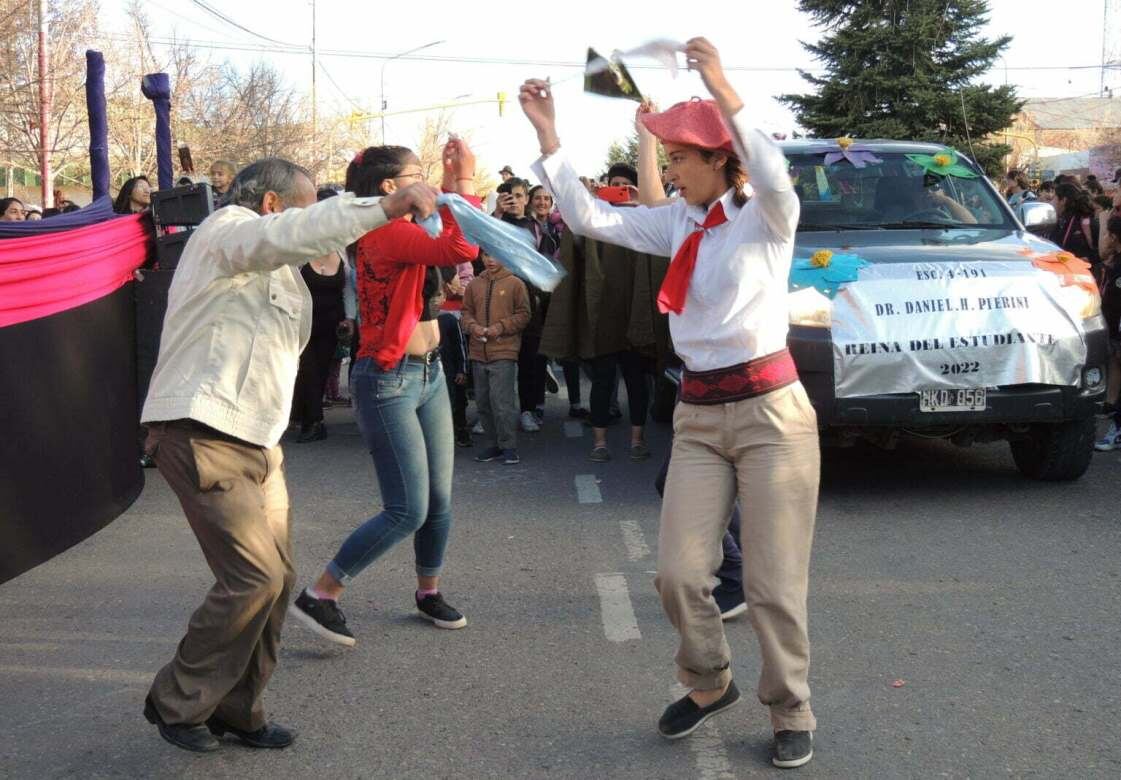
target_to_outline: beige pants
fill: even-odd
[[[289,537],[289,505],[279,445],[269,448],[251,445],[186,420],[151,425],[146,447],[179,500],[216,581],[193,616],[173,660],[158,672],[149,693],[159,714],[169,724],[199,724],[214,714],[235,728],[254,731],[266,723],[262,695],[277,662],[280,635],[294,578]]]
[[[744,589],[751,619],[760,644],[762,665],[757,696],[770,709],[774,730],[815,730],[816,723],[810,707],[807,607],[808,573],[818,494],[820,458],[816,416],[800,382],[758,397],[720,405],[679,404],[674,417],[674,440],[661,517],[656,585],[668,617],[681,636],[677,659],[679,681],[693,689],[722,689],[731,678],[729,648],[712,591],[718,581],[714,575],[722,560],[722,541],[737,495],[742,513],[741,540],[744,562]]]

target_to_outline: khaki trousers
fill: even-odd
[[[816,416],[800,382],[761,396],[719,405],[679,404],[674,417],[674,440],[661,517],[656,585],[666,614],[679,633],[678,680],[691,688],[705,690],[723,688],[731,678],[730,654],[718,608],[711,594],[722,558],[722,541],[737,495],[742,510],[741,541],[744,563],[744,588],[750,616],[760,644],[762,665],[758,689],[759,700],[770,707],[774,730],[814,730],[817,726],[810,707],[807,607],[808,574],[818,494],[820,455]]]
[[[277,662],[280,635],[294,578],[289,537],[289,505],[280,446],[266,448],[243,442],[188,420],[150,425],[146,449],[177,496],[216,581],[200,607],[194,612],[173,660],[158,672],[149,693],[156,709],[167,724],[199,724],[216,715],[234,728],[253,731],[266,724],[262,695]]]

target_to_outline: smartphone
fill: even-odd
[[[595,196],[612,204],[629,203],[632,199],[631,188],[624,186],[618,186],[612,187],[601,187],[596,190]]]

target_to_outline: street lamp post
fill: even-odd
[[[385,136],[385,113],[387,109],[387,104],[384,94],[384,77],[386,65],[391,61],[428,48],[444,43],[444,40],[439,40],[398,53],[384,60],[380,70],[380,88],[379,92],[381,120],[381,143],[384,145],[386,141]]]

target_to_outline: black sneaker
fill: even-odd
[[[729,682],[728,688],[720,699],[707,707],[701,708],[687,695],[667,707],[658,724],[658,732],[667,739],[679,739],[691,734],[708,719],[737,703],[740,698],[740,694],[734,682]]]
[[[502,457],[504,453],[500,448],[492,446],[488,448],[478,455],[475,459],[478,462],[491,462]]]
[[[441,593],[428,595],[423,598],[416,596],[416,606],[421,615],[439,628],[448,629],[459,629],[467,626],[467,620],[459,611],[447,604]]]
[[[772,762],[778,768],[794,768],[803,766],[813,758],[812,740],[812,733],[808,731],[799,731],[783,730],[775,733],[774,738]]]
[[[589,415],[589,410],[577,405],[575,406],[570,406],[569,413],[569,417],[575,419],[586,419]]]
[[[464,428],[455,432],[455,442],[458,447],[465,448],[469,448],[473,446],[473,441],[469,429]]]
[[[348,647],[355,646],[356,640],[347,626],[345,617],[335,601],[327,599],[318,599],[311,596],[305,588],[289,608],[289,613],[323,639]]]
[[[503,463],[506,465],[516,465],[520,463],[519,455],[515,449],[507,449],[503,451]]]
[[[747,607],[742,588],[726,588],[722,585],[718,585],[713,591],[713,595],[720,611],[721,619],[725,622],[747,612]]]

